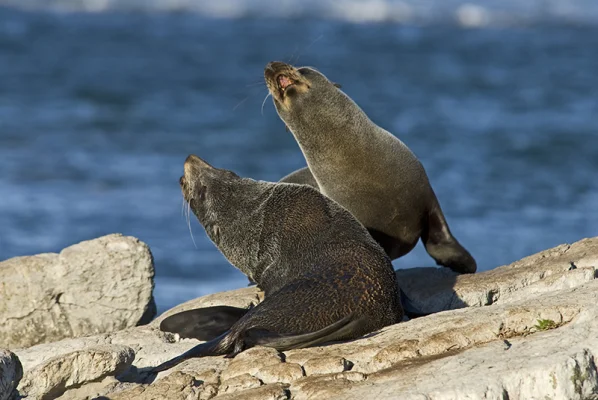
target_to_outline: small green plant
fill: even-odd
[[[557,328],[557,324],[552,320],[548,319],[538,319],[537,321],[537,325],[535,325],[535,328],[540,331],[548,330]]]

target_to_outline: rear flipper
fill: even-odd
[[[234,328],[209,342],[203,343],[196,346],[179,356],[167,361],[152,369],[151,373],[157,373],[171,368],[190,358],[199,357],[225,355],[232,357],[244,350],[251,347],[258,346],[273,347],[280,351],[306,347],[355,336],[355,332],[362,332],[362,326],[365,322],[364,318],[355,319],[352,314],[316,332],[296,335],[285,335],[258,328],[252,328],[238,334],[234,333]]]
[[[474,273],[477,268],[476,262],[470,254],[452,235],[439,205],[438,204],[429,211],[427,227],[425,227],[421,237],[427,251],[437,264],[449,268],[458,273]]]
[[[247,313],[249,309],[224,306],[215,306],[190,310],[175,314],[164,319],[160,324],[160,331],[176,333],[182,338],[194,338],[203,341],[208,341],[218,337],[227,331]]]
[[[165,362],[150,370],[151,373],[157,373],[171,368],[179,364],[188,359],[196,357],[217,356],[227,354],[232,350],[234,344],[232,340],[230,331],[227,332],[208,342],[200,344],[192,348],[181,355]]]

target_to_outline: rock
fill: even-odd
[[[164,399],[173,400],[195,400],[199,398],[201,389],[206,389],[201,387],[201,383],[190,375],[179,371],[177,371],[150,385],[141,385],[110,396],[110,400],[127,400],[131,399],[144,400]],[[212,397],[203,397],[207,399]]]
[[[22,366],[17,356],[8,350],[0,349],[0,400],[9,400],[16,397],[16,388],[23,375],[23,371]]]
[[[247,373],[246,373],[224,380],[222,383],[219,390],[219,393],[230,393],[253,388],[259,387],[263,384],[258,378]]]
[[[20,395],[42,400],[49,399],[54,399],[61,395],[70,388],[77,388],[87,383],[96,382],[110,376],[116,376],[123,372],[132,364],[134,357],[134,351],[129,347],[118,345],[104,345],[68,353],[54,357],[35,367],[26,371],[19,387]]]
[[[399,285],[409,299],[413,307],[419,312],[427,314],[458,308],[496,304],[502,304],[530,297],[531,295],[551,292],[556,290],[576,287],[596,278],[598,266],[598,237],[579,241],[571,245],[564,244],[528,257],[514,263],[476,274],[458,275],[445,268],[417,268],[396,270],[396,274]]]
[[[146,369],[179,354],[200,342],[190,339],[180,340],[177,335],[161,332],[152,324],[94,336],[63,340],[16,351],[25,369],[25,377],[18,388],[25,394],[31,393],[32,376],[61,375],[63,384],[45,385],[45,377],[34,384],[46,387],[39,398],[62,391],[50,388],[63,387],[62,400],[90,398],[129,399],[299,399],[460,399],[548,398],[553,399],[598,399],[598,379],[595,360],[598,355],[598,283],[595,267],[598,263],[598,239],[587,239],[571,245],[561,246],[495,270],[474,275],[454,277],[440,269],[401,272],[406,289],[423,307],[452,309],[387,327],[357,340],[283,352],[257,346],[238,354],[235,358],[209,357],[188,360],[172,369],[159,374],[153,383],[146,382]],[[108,346],[112,359],[105,354],[105,359],[114,360],[115,349],[129,347],[136,351],[135,365],[108,363],[110,368],[85,366],[75,380],[67,367],[59,374],[55,373],[56,357],[71,365],[80,357],[84,359],[101,346]],[[187,303],[189,307],[222,304],[241,306],[256,301],[259,294],[254,288],[219,294]],[[431,292],[426,292],[425,279],[431,287],[438,288],[441,301]],[[420,291],[430,296],[427,301]]]
[[[306,375],[319,375],[343,372],[352,369],[352,363],[343,358],[339,357],[318,357],[310,359],[303,364],[303,368]]]
[[[290,398],[286,385],[279,383],[270,384],[255,388],[229,394],[220,395],[214,398],[214,400],[286,400]]]
[[[170,357],[193,346],[197,342],[183,341],[175,343],[174,335],[162,332],[146,326],[142,326],[111,333],[79,338],[64,339],[56,342],[41,344],[24,349],[15,350],[21,361],[26,371],[35,367],[54,357],[98,346],[117,344],[132,348],[136,352],[135,363],[137,367],[142,368],[160,363]]]
[[[299,364],[283,362],[283,363],[263,366],[257,371],[256,376],[264,383],[276,383],[278,382],[287,384],[301,378],[305,375],[302,368]]]
[[[42,254],[34,256],[16,257],[0,263],[0,346],[11,348],[28,347],[36,344],[50,342],[66,338],[115,331],[149,322],[155,314],[155,306],[152,295],[154,270],[152,256],[147,246],[136,238],[114,234],[77,244],[65,249],[58,254]]]
[[[282,355],[276,350],[272,348],[258,346],[249,349],[239,354],[234,358],[233,358],[228,367],[222,374],[222,379],[225,380],[247,373],[255,376],[263,367],[274,365],[278,365],[282,363]]]
[[[294,398],[393,399],[398,397],[408,399],[493,399],[516,398],[586,399],[598,392],[595,358],[598,354],[598,309],[595,305],[598,300],[598,279],[579,287],[503,305],[450,311],[388,327],[376,336],[345,344],[328,346],[327,353],[341,354],[354,363],[353,370],[368,370],[367,381],[348,383],[346,379],[328,381],[329,375],[308,377],[291,385],[290,390]],[[540,321],[550,319],[554,322],[549,330],[539,330]],[[304,349],[303,353],[318,353],[318,348]],[[506,351],[502,340],[508,338],[510,346]]]
[[[292,395],[294,399],[300,400],[307,399],[327,399],[334,398],[336,394],[347,390],[352,387],[354,382],[359,382],[366,379],[366,375],[356,372],[342,372],[306,378],[294,382],[290,387],[289,391]],[[372,397],[368,394],[364,399],[374,399],[377,397]]]

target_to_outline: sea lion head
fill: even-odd
[[[344,97],[348,97],[339,89],[340,85],[332,82],[324,75],[312,67],[296,67],[276,60],[267,64],[264,70],[264,75],[266,83],[275,105],[280,116],[285,120],[293,114],[300,113],[304,108],[308,107],[330,105],[330,103],[337,103]]]
[[[184,164],[184,174],[179,180],[180,185],[184,198],[210,238],[233,265],[245,272],[248,263],[257,262],[251,257],[252,249],[256,248],[254,229],[258,229],[263,219],[263,214],[259,207],[269,195],[273,185],[247,178],[242,178],[230,170],[215,168],[202,159],[195,155],[189,155]]]

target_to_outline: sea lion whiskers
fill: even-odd
[[[259,82],[257,82],[251,83],[246,85],[246,87],[252,87],[260,85],[261,87],[261,85],[265,85],[265,84],[261,78]]]
[[[197,248],[196,242],[195,242],[191,226],[190,217],[190,211],[191,205],[190,205],[194,198],[193,197],[189,190],[189,186],[187,180],[182,176],[179,181],[183,194],[183,206],[186,202],[186,207],[183,207],[184,212],[186,219],[186,221],[194,247]]]
[[[190,205],[191,204],[187,203],[187,223],[191,238],[195,248],[197,249],[197,247],[193,234],[190,221]]]
[[[263,111],[265,103],[268,98],[271,94],[272,93],[268,92],[262,103],[261,109],[261,113],[263,116]]]

